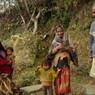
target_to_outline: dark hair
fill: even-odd
[[[7,49],[11,50],[13,52],[14,51],[12,47],[7,47]]]
[[[1,42],[0,43],[0,50],[6,51],[5,50]]]
[[[50,69],[52,64],[49,62],[48,58],[45,58],[43,62],[43,65],[48,65],[49,67]]]

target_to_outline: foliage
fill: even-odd
[[[38,66],[42,61],[46,55],[51,42],[54,36],[54,32],[52,31],[51,30],[53,26],[59,23],[62,23],[67,31],[66,31],[75,42],[76,43],[78,43],[78,52],[80,61],[80,65],[81,63],[85,64],[87,62],[88,56],[88,48],[86,47],[88,42],[88,40],[87,42],[89,28],[91,20],[90,11],[92,1],[88,0],[42,0],[43,3],[44,4],[40,3],[32,4],[36,2],[33,2],[36,1],[37,2],[39,0],[27,0],[26,1],[29,7],[29,13],[32,14],[34,8],[35,9],[36,7],[36,11],[37,13],[40,8],[42,9],[43,7],[44,9],[40,17],[38,25],[38,32],[35,36],[33,35],[32,35],[31,31],[33,27],[33,23],[31,23],[29,27],[31,29],[28,31],[24,31],[24,28],[22,27],[23,23],[19,14],[20,11],[25,18],[25,21],[28,22],[30,18],[29,14],[28,13],[28,9],[25,8],[25,2],[19,2],[21,11],[17,7],[13,7],[13,9],[11,9],[11,12],[3,15],[2,16],[0,15],[0,23],[0,34],[2,35],[0,38],[0,40],[2,40],[4,45],[10,45],[11,36],[14,35],[20,35],[24,40],[24,44],[19,47],[17,47],[18,51],[17,49],[16,53],[19,58],[20,55],[19,62],[18,67],[20,67],[20,71],[14,73],[14,78],[16,81],[20,86],[24,86],[29,85],[34,83],[35,85],[35,80],[36,78],[34,73],[36,66]],[[46,34],[48,34],[48,38],[43,40],[43,36]],[[22,1],[23,0],[18,0],[18,1]],[[37,14],[36,12],[35,16]],[[28,58],[27,56],[28,54]],[[25,57],[26,55],[26,59]]]

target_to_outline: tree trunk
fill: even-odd
[[[38,28],[38,20],[35,20],[34,23],[33,34],[36,34],[36,32]]]

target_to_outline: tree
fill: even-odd
[[[45,0],[16,0],[16,8],[18,8],[19,14],[22,20],[25,31],[29,30],[29,27],[32,21],[34,23],[33,34],[35,34],[38,28],[38,20],[41,15],[42,11],[44,10],[44,6]],[[23,15],[26,14],[27,16],[27,18]]]

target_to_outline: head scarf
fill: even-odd
[[[62,25],[61,24],[55,27],[55,32],[64,32],[64,29]]]

